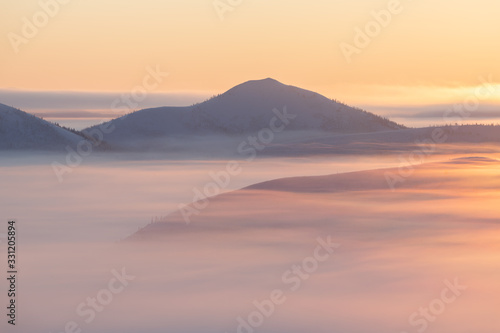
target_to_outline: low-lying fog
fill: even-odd
[[[62,183],[51,166],[55,160],[66,167],[64,155],[41,155],[35,158],[17,154],[13,157],[0,160],[0,183],[3,189],[0,193],[1,214],[3,219],[16,218],[23,229],[23,239],[30,242],[118,241],[150,222],[153,217],[160,218],[178,209],[179,205],[191,203],[198,191],[205,193],[205,185],[214,182],[214,178],[220,178],[224,186],[217,187],[221,193],[237,189],[260,182],[283,177],[322,175],[398,165],[397,156],[384,158],[378,157],[327,157],[280,159],[257,159],[253,161],[235,160],[240,172],[231,176],[228,183],[222,174],[226,173],[228,160],[145,160],[143,154],[114,155],[110,158],[92,155],[79,166],[69,168],[71,172],[61,173]]]
[[[410,176],[435,179],[436,189],[404,189],[333,193],[295,193],[256,191],[222,200],[181,230],[164,235],[161,242],[118,242],[149,223],[154,216],[161,217],[192,201],[196,190],[203,192],[206,185],[214,181],[210,173],[220,174],[227,169],[227,161],[195,160],[145,160],[136,156],[90,159],[76,167],[59,182],[51,166],[56,156],[24,157],[17,155],[0,161],[0,217],[5,228],[7,219],[16,219],[18,224],[19,284],[18,332],[152,333],[161,332],[194,333],[266,333],[343,332],[356,333],[383,332],[496,333],[500,324],[496,297],[499,293],[500,228],[497,223],[499,178],[498,165],[454,165],[447,169],[440,165]],[[258,159],[252,162],[237,162],[242,172],[231,177],[220,192],[227,192],[263,181],[284,177],[323,175],[378,168],[400,166],[399,156],[357,158],[337,156],[320,158]],[[452,156],[438,156],[424,161],[449,160]],[[5,240],[1,238],[0,251],[6,253]],[[208,226],[207,231],[199,228],[202,222]],[[0,269],[7,271],[3,259]],[[224,227],[210,229],[211,224]]]

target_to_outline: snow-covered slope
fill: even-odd
[[[163,107],[138,111],[127,116],[112,120],[109,125],[115,129],[104,137],[108,143],[116,144],[169,137],[188,137],[211,134],[222,135],[236,135],[254,133],[270,127],[271,121],[276,115],[273,109],[278,109],[282,114],[284,109],[293,117],[284,129],[288,132],[293,131],[318,131],[328,133],[358,133],[393,130],[403,128],[402,126],[373,114],[333,101],[316,93],[291,86],[285,85],[273,79],[250,81],[237,86],[224,93],[205,102],[189,107]]]
[[[399,175],[400,169],[377,169],[371,170],[321,176],[298,177],[284,178],[264,182],[247,187],[243,190],[255,190],[278,191],[300,193],[326,193],[358,191],[389,190],[386,174]],[[485,167],[493,168],[500,166],[500,161],[494,159],[483,157],[463,157],[444,162],[416,165],[411,167],[418,172],[415,177],[400,178],[401,182],[397,182],[398,188],[411,189],[431,189],[436,188],[436,184],[441,184],[445,181],[451,182],[457,180],[447,173],[452,169],[474,167],[480,168]],[[426,170],[436,170],[444,170],[432,175],[426,174]],[[477,175],[487,179],[488,176],[479,174]],[[442,177],[444,172],[447,177]],[[474,184],[470,186],[474,189]]]
[[[182,208],[165,217],[162,222],[151,223],[131,236],[129,240],[141,240],[162,239],[179,233],[218,230],[233,231],[249,228],[262,228],[266,231],[273,228],[287,228],[294,222],[303,227],[323,225],[335,220],[339,221],[337,232],[357,221],[380,219],[385,222],[392,217],[398,224],[408,220],[411,214],[423,214],[415,221],[432,221],[440,218],[436,211],[436,207],[443,208],[442,214],[452,214],[458,209],[456,205],[446,206],[440,203],[456,196],[469,194],[476,199],[460,201],[460,208],[467,206],[468,211],[475,214],[477,210],[476,205],[484,200],[482,196],[478,199],[478,193],[482,193],[492,201],[496,200],[496,190],[500,188],[500,161],[492,158],[467,156],[461,158],[440,162],[415,165],[411,167],[412,172],[404,174],[400,168],[379,169],[327,175],[284,178],[267,181],[241,189],[198,201]],[[390,215],[394,208],[401,209],[402,213],[396,216]],[[418,208],[412,207],[417,201],[423,202]],[[469,221],[477,221],[478,217],[471,217]],[[455,224],[457,219],[453,218],[448,221]],[[430,204],[432,199],[441,204]],[[355,228],[355,232],[359,233],[363,229]],[[369,224],[363,224],[363,228],[369,228]]]
[[[18,150],[22,149],[29,150],[63,150],[67,146],[75,147],[84,138],[46,121],[17,109],[1,104],[0,105],[0,150]]]

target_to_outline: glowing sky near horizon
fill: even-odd
[[[371,12],[388,9],[389,0],[318,0],[311,2],[291,0],[245,0],[220,20],[211,0],[132,0],[124,1],[70,0],[57,11],[39,31],[15,52],[9,40],[9,33],[22,34],[23,18],[32,19],[41,9],[38,0],[26,0],[21,2],[5,1],[0,4],[0,47],[2,51],[0,66],[0,89],[27,91],[68,91],[109,92],[128,91],[142,81],[147,66],[157,66],[170,73],[155,92],[219,93],[247,80],[272,77],[284,83],[306,88],[351,104],[406,105],[446,103],[460,101],[470,95],[472,89],[481,84],[481,78],[491,77],[494,83],[500,82],[500,47],[496,42],[500,24],[498,17],[500,2],[491,0],[476,0],[400,1],[401,12],[393,15],[388,24],[348,63],[339,47],[342,42],[354,45],[356,27],[363,28],[374,19]],[[483,102],[500,104],[500,94],[498,89]]]

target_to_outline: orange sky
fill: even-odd
[[[146,66],[158,66],[170,73],[155,92],[171,92],[184,91],[220,93],[246,80],[271,77],[286,83],[317,91],[327,96],[353,104],[427,104],[459,101],[469,96],[473,87],[481,84],[480,77],[490,77],[495,82],[500,82],[500,47],[498,42],[500,2],[492,0],[439,0],[435,1],[385,0],[317,0],[310,2],[294,0],[248,0],[230,8],[227,0],[43,0],[53,17],[46,15],[37,0],[26,0],[21,2],[4,1],[0,5],[0,26],[2,58],[0,65],[0,89],[79,91],[128,91],[143,80]],[[356,29],[371,29],[368,46],[356,47]],[[27,39],[24,17],[31,23],[36,19],[40,27]],[[340,48],[348,44],[357,48],[348,62]],[[498,91],[487,97],[488,102],[500,102]],[[228,10],[218,13],[214,6],[217,1]],[[376,23],[373,12],[378,12],[383,24]]]

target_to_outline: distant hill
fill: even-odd
[[[82,140],[86,140],[81,136],[35,116],[0,103],[0,150],[57,150],[64,151],[66,146],[75,147]]]
[[[273,79],[265,79],[243,83],[222,94],[202,103],[187,107],[164,107],[141,110],[120,118],[112,120],[107,124],[115,129],[110,133],[105,135],[105,142],[116,145],[144,142],[166,138],[186,138],[205,135],[234,136],[255,133],[270,126],[271,119],[276,116],[272,109],[277,109],[282,113],[285,107],[288,114],[295,116],[286,127],[286,132],[299,131],[314,131],[326,133],[360,133],[395,130],[406,128],[389,120],[368,112],[329,99],[319,94],[292,86],[285,85]]]

